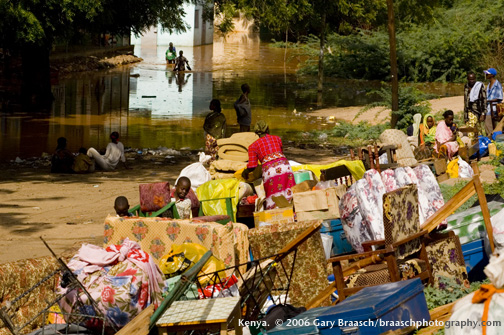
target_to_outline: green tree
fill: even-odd
[[[67,40],[83,32],[106,32],[119,35],[139,34],[159,22],[165,30],[186,30],[183,20],[184,12],[182,6],[184,0],[49,0],[42,1],[36,0],[0,0],[0,46],[5,54],[20,55],[22,59],[23,85],[22,92],[22,101],[27,102],[36,102],[47,103],[51,98],[49,56],[54,42],[58,40]]]

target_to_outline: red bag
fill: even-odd
[[[153,212],[158,210],[162,208],[171,202],[170,191],[170,185],[167,181],[162,183],[141,184],[139,185],[140,201],[141,212]]]

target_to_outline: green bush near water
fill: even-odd
[[[490,66],[495,67],[500,73],[504,68],[504,50],[502,42],[504,34],[504,18],[503,14],[504,3],[498,1],[490,6],[485,0],[456,0],[448,8],[439,7],[434,9],[432,21],[398,25],[396,35],[399,78],[405,81],[421,82],[428,81],[444,81],[459,82],[465,80],[467,71],[475,71],[483,80],[482,70]],[[327,51],[324,59],[325,75],[341,78],[389,80],[390,72],[388,34],[386,26],[379,26],[369,30],[358,30],[351,35],[330,34],[327,39]],[[301,67],[300,74],[317,74],[318,39],[312,36],[305,40],[307,48],[297,48],[298,51],[311,57]]]

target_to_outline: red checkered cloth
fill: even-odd
[[[280,137],[273,135],[266,134],[266,135],[260,138],[251,144],[248,149],[249,157],[249,161],[247,165],[248,168],[252,168],[257,167],[258,163],[258,159],[263,164],[266,156],[277,153],[283,155],[283,147],[282,142]]]

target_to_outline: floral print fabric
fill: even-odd
[[[295,260],[294,272],[291,281],[289,296],[292,305],[298,307],[304,305],[328,286],[326,261],[320,233],[315,232],[312,236],[299,246]],[[277,253],[290,242],[311,226],[315,224],[320,224],[322,220],[312,220],[295,223],[277,224],[257,228],[249,230],[249,236],[252,253],[255,259],[263,258]],[[289,255],[283,262],[286,269],[290,269],[294,260],[293,255]],[[283,270],[278,270],[278,275],[283,277]],[[329,298],[322,305],[326,306],[329,305]]]
[[[382,170],[381,175],[382,181],[385,187],[386,192],[390,192],[395,190],[399,188],[397,181],[395,177],[395,173],[392,169],[388,169],[383,171]]]
[[[373,231],[374,239],[384,239],[383,216],[383,201],[382,197],[385,192],[385,187],[382,181],[379,173],[375,170],[367,170],[365,173],[363,178],[357,181],[356,186],[356,194],[363,217],[370,225]]]
[[[444,200],[438,183],[437,182],[436,178],[428,166],[422,164],[418,166],[413,169],[418,180],[419,195],[420,194],[424,195],[419,198],[419,203],[422,209],[425,222],[429,218],[438,210],[444,205]],[[439,225],[446,225],[446,219]]]
[[[357,252],[363,252],[362,242],[372,240],[374,240],[374,235],[370,225],[363,217],[361,212],[356,193],[356,184],[353,184],[343,196],[340,201],[339,207],[340,211],[342,226],[348,241]]]
[[[149,254],[141,250],[139,244],[126,239],[122,245],[112,245],[104,250],[92,245],[83,245],[76,256],[67,264],[95,301],[100,312],[104,315],[119,328],[123,327],[144,309],[151,304],[158,306],[162,300],[161,293],[164,287],[163,277],[160,269]],[[66,313],[80,313],[84,310],[86,315],[94,315],[94,311],[86,295],[80,291],[72,290],[59,301],[60,309]],[[58,287],[58,293],[67,293],[67,288]],[[75,322],[71,316],[66,316],[66,322]]]
[[[418,200],[418,191],[416,185],[412,184],[407,186],[385,194],[383,197],[384,225],[385,229],[385,242],[388,245],[398,242],[420,231],[419,223]],[[421,239],[415,239],[400,246],[396,252],[396,259],[402,259],[420,250],[421,244]]]
[[[289,202],[292,198],[292,192],[291,187],[295,186],[295,181],[293,172],[286,158],[285,157],[263,163],[262,168],[262,174],[266,196],[266,209],[273,209],[277,207],[272,198],[274,196],[279,196],[283,195]]]
[[[468,279],[464,258],[458,236],[454,235],[446,234],[446,238],[433,242],[426,246],[427,254],[431,268],[432,276],[434,280],[434,287],[440,288],[440,279],[445,278],[450,278],[460,285],[468,285]]]
[[[6,305],[59,267],[57,260],[51,256],[47,256],[33,259],[28,259],[2,264],[0,264],[0,307],[6,307]],[[24,324],[36,316],[39,312],[48,307],[47,301],[53,301],[56,297],[55,289],[59,276],[55,276],[43,283],[30,293],[20,300],[12,307],[13,315],[12,319],[15,325],[19,326]],[[43,326],[45,323],[44,317],[39,317],[31,324],[21,330],[21,333],[28,333]],[[11,335],[11,333],[0,320],[0,335]]]
[[[104,246],[119,244],[127,237],[139,243],[142,249],[146,251],[157,260],[169,252],[172,244],[181,244],[187,242],[200,244],[212,251],[213,255],[223,261],[227,267],[245,263],[249,260],[248,227],[243,224],[230,222],[225,225],[213,222],[200,223],[197,219],[191,220],[177,220],[155,217],[144,218],[118,217],[108,216],[105,221]]]

